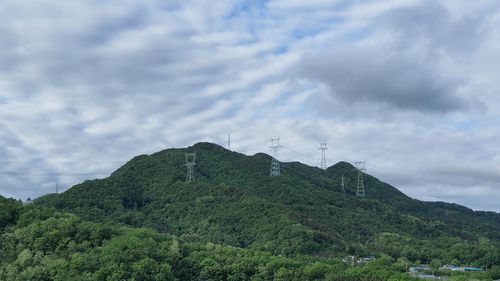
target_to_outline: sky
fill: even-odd
[[[231,134],[231,149],[249,155],[259,152],[269,153],[270,138],[281,137],[280,161],[299,161],[316,167],[320,164],[319,142],[328,142],[327,165],[342,161],[367,161],[367,172],[420,200],[453,202],[478,210],[500,211],[500,124],[500,3],[495,0],[470,1],[466,0],[433,1],[417,0],[307,0],[238,1],[166,0],[85,0],[71,1],[49,0],[1,0],[0,5],[0,185],[0,195],[23,199],[53,192],[57,183],[61,192],[86,179],[103,178],[135,155],[153,153],[170,147],[187,147],[201,140],[226,145],[227,133]]]

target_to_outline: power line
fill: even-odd
[[[98,164],[119,163],[124,163],[128,161],[129,160],[113,161],[87,161],[83,162],[77,161],[79,162],[73,161],[55,161],[45,162],[37,160],[31,161],[18,161],[4,160],[0,160],[0,163],[4,163],[23,164]]]
[[[34,176],[68,176],[89,175],[108,175],[112,173],[110,172],[105,173],[103,172],[98,172],[78,173],[67,173],[49,172],[45,173],[41,172],[31,173],[33,172],[0,172],[0,174],[5,175],[10,175],[15,176],[19,175]]]
[[[298,160],[295,160],[307,165],[312,166],[317,166],[310,161],[305,159],[304,153],[299,152],[290,148],[286,146],[280,146],[285,150],[281,150],[286,154],[291,155],[291,157],[289,158],[296,159]],[[287,151],[291,152],[292,153],[287,153]],[[294,161],[293,159],[292,161]]]
[[[25,167],[24,171],[17,169],[14,171],[0,171],[0,175],[13,176],[46,177],[71,176],[109,176],[114,171],[109,171],[103,172],[99,171],[93,172],[63,172],[51,171],[45,172],[38,170],[34,171],[30,171],[30,168],[42,165],[54,164],[75,165],[107,164],[118,163],[125,163],[128,161],[70,161],[48,162],[34,161],[36,162],[24,161],[0,160],[0,163],[29,164],[32,167]],[[280,144],[280,138],[271,138],[271,144],[270,148],[272,152],[272,158],[270,174],[272,176],[277,176],[281,174],[280,162],[278,156],[278,152],[283,148],[284,148],[283,152],[288,155],[292,160],[290,161],[299,161],[310,166],[316,166],[307,160],[304,153],[295,150]],[[196,153],[192,156],[192,163],[190,163],[191,160],[187,160],[185,165],[188,169],[188,174],[185,181],[194,181],[194,169],[196,157]],[[320,143],[320,149],[322,153],[320,168],[325,169],[327,164],[326,159],[326,150],[328,150],[326,143]],[[361,178],[358,173],[358,186],[359,192],[356,193],[360,196],[364,196],[364,186],[362,174],[365,168],[361,169]],[[164,172],[166,168],[161,168],[147,171],[152,173]],[[230,134],[228,134],[228,149],[230,146]],[[54,170],[58,170],[55,166]],[[6,170],[9,170],[8,165]],[[15,168],[9,168],[13,170]]]

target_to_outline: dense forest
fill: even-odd
[[[404,271],[412,264],[407,258],[396,258],[384,254],[362,266],[354,266],[337,258],[305,255],[296,255],[289,257],[268,252],[208,242],[192,241],[189,236],[179,236],[161,233],[150,228],[134,228],[122,225],[109,223],[98,223],[86,221],[73,214],[42,206],[32,205],[24,206],[16,200],[0,198],[0,280],[54,280],[61,281],[80,280],[267,280],[331,280],[342,281],[357,280],[361,281],[382,280],[415,280]],[[479,273],[450,273],[450,280],[467,280],[471,279],[490,280],[500,277],[500,267],[495,266],[487,272]]]
[[[440,202],[423,202],[408,197],[395,188],[365,173],[366,198],[355,197],[356,170],[349,163],[341,162],[325,170],[298,163],[282,163],[282,176],[269,177],[270,156],[263,154],[246,156],[209,143],[200,143],[185,149],[169,149],[154,154],[135,157],[107,178],[87,181],[73,187],[61,194],[51,194],[38,198],[33,205],[23,205],[15,200],[0,198],[0,280],[413,280],[405,272],[409,266],[425,263],[438,267],[447,264],[481,267],[485,272],[476,273],[440,272],[454,280],[491,280],[500,278],[500,214],[489,212],[476,212],[458,205]],[[185,152],[197,152],[195,183],[185,183],[184,156]],[[343,262],[345,255],[377,258],[361,265]],[[340,180],[343,174],[346,182],[346,195],[340,193]]]

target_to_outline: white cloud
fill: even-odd
[[[235,1],[109,1],[85,0],[73,2],[6,0],[0,4],[0,147],[2,181],[0,194],[17,197],[34,197],[53,190],[56,181],[65,188],[86,178],[103,177],[137,154],[154,152],[169,147],[189,146],[196,141],[213,141],[224,143],[227,133],[232,133],[233,149],[246,153],[267,152],[270,137],[281,136],[284,147],[281,156],[283,160],[299,160],[316,166],[319,161],[318,142],[329,142],[329,162],[366,159],[371,172],[418,198],[459,202],[478,209],[500,209],[491,202],[500,200],[498,189],[500,168],[496,119],[500,118],[497,78],[499,74],[497,52],[500,40],[498,29],[500,10],[495,2],[445,1],[438,5],[430,1]],[[347,104],[336,96],[328,95],[328,88],[315,81],[301,79],[299,62],[312,54],[337,54],[338,50],[357,47],[362,58],[368,49],[397,58],[418,54],[414,59],[429,66],[431,78],[460,79],[459,88],[451,87],[454,95],[473,103],[475,110],[437,114],[392,109],[385,106],[365,104]],[[419,17],[435,10],[441,17],[429,22],[415,33],[411,26],[420,26]],[[456,32],[463,22],[470,22],[480,31],[476,37],[474,28],[468,29],[470,42]],[[386,104],[394,104],[398,91],[386,99]],[[438,28],[426,28],[436,21],[442,21]],[[315,57],[327,63],[332,61],[322,57]],[[494,199],[486,202],[483,193]],[[378,72],[393,68],[378,67]]]

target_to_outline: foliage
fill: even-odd
[[[37,203],[70,211],[84,218],[98,222],[120,223],[137,227],[150,227],[162,232],[180,236],[188,236],[192,241],[217,243],[265,251],[286,256],[300,255],[341,256],[346,254],[373,255],[387,254],[397,259],[403,256],[412,261],[427,261],[438,258],[445,264],[457,258],[461,263],[489,267],[500,263],[499,249],[500,233],[500,214],[478,212],[453,204],[423,202],[409,198],[395,188],[368,175],[364,175],[367,197],[363,199],[353,197],[357,173],[349,163],[341,162],[329,168],[325,171],[298,163],[282,163],[282,176],[268,177],[269,156],[262,154],[247,156],[226,150],[214,144],[200,143],[186,149],[170,149],[150,155],[143,155],[134,158],[106,179],[87,181],[58,196],[42,197]],[[183,165],[185,152],[197,152],[196,183],[184,183],[185,171]],[[348,196],[344,197],[339,193],[339,182],[341,175],[345,176]]]
[[[355,198],[354,193],[357,173],[349,163],[341,162],[324,171],[298,163],[282,163],[282,176],[268,177],[270,157],[263,154],[248,156],[226,150],[213,144],[200,143],[186,149],[173,149],[136,157],[105,179],[86,181],[59,195],[51,194],[37,199],[33,205],[24,206],[15,200],[0,198],[0,280],[383,280],[412,280],[405,272],[411,264],[430,263],[435,270],[442,264],[467,265],[493,269],[481,274],[461,274],[452,278],[496,278],[500,261],[500,215],[492,212],[476,212],[456,204],[422,202],[408,197],[393,187],[365,174],[366,198]],[[184,152],[197,152],[196,179],[195,183],[185,183]],[[347,254],[380,257],[362,266],[354,267],[339,261]],[[339,192],[341,174],[346,178],[347,192],[345,198]]]
[[[407,279],[393,279],[403,275],[392,265],[393,259],[387,256],[361,267],[352,267],[336,259],[305,256],[296,256],[292,258],[274,255],[268,252],[240,248],[219,244],[190,242],[178,237],[161,233],[147,228],[134,228],[108,224],[88,222],[74,215],[39,206],[22,206],[18,204],[0,204],[0,211],[8,211],[13,208],[18,209],[20,215],[14,220],[10,221],[0,236],[0,280],[12,281],[39,280],[180,280],[385,280],[409,280]]]

